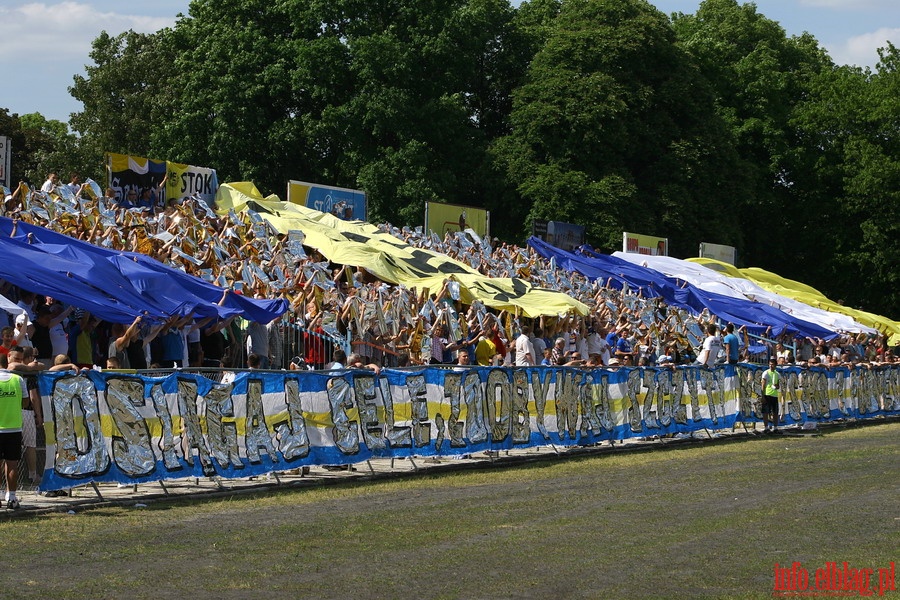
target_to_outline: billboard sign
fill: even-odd
[[[532,234],[536,237],[558,248],[568,251],[573,251],[585,243],[585,227],[580,225],[565,222],[553,221],[547,221],[535,219],[532,226]]]
[[[471,228],[479,237],[483,238],[489,235],[490,213],[485,209],[460,205],[456,205],[434,202],[426,202],[425,221],[426,231],[432,231],[437,233],[442,237],[449,232],[463,231]]]
[[[701,242],[699,252],[699,256],[703,258],[710,258],[733,265],[736,263],[736,248],[732,246]]]
[[[647,255],[651,255],[668,256],[668,239],[664,238],[641,234],[627,232],[623,232],[623,247],[622,251],[625,253],[633,253]]]
[[[12,188],[11,175],[10,176],[11,158],[11,139],[5,136],[0,136],[0,185],[8,188]]]
[[[365,221],[367,217],[367,199],[364,191],[293,180],[288,182],[287,201],[309,208],[331,214],[343,220],[358,220]]]

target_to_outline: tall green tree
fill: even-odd
[[[39,113],[31,113],[23,115],[9,114],[7,109],[0,109],[0,134],[10,138],[12,148],[10,181],[12,189],[21,181],[29,182],[33,187],[40,186],[49,172],[57,172],[64,181],[72,170],[86,177],[97,177],[103,174],[98,161],[92,156],[83,152],[78,137],[71,133],[65,123],[55,120],[49,120]]]
[[[806,178],[815,182],[802,190],[811,196],[803,201],[809,210],[804,220],[820,238],[823,279],[821,289],[851,305],[896,318],[900,317],[900,252],[896,251],[900,226],[900,123],[900,51],[890,43],[880,54],[880,61],[875,71],[846,66],[825,70],[816,78],[806,99],[796,110],[793,122],[805,143],[796,150],[796,162],[806,166]],[[806,190],[822,191],[815,196]]]
[[[268,191],[281,193],[290,178],[366,189],[370,202],[370,219],[419,224],[427,199],[483,205],[489,164],[486,149],[489,140],[506,130],[510,91],[519,81],[524,67],[510,22],[514,13],[507,0],[479,0],[425,3],[396,0],[381,2],[290,0],[276,3],[246,0],[230,2],[193,1],[190,16],[178,22],[169,40],[176,53],[171,112],[152,133],[150,147],[186,162],[216,166],[222,180],[251,179]]]
[[[745,192],[735,208],[744,227],[737,245],[744,264],[763,265],[789,276],[809,281],[808,271],[817,251],[803,252],[816,239],[796,225],[809,208],[800,202],[801,190],[817,195],[804,180],[806,172],[791,161],[797,146],[803,143],[790,123],[795,108],[808,94],[812,79],[825,68],[830,68],[831,61],[811,35],[788,37],[779,24],[759,13],[754,3],[741,4],[736,0],[704,0],[694,15],[675,14],[673,21],[680,46],[689,52],[714,90],[716,112],[727,124],[741,162],[738,169]]]
[[[80,144],[85,152],[101,157],[105,151],[163,158],[167,156],[154,156],[151,139],[155,127],[164,127],[173,109],[172,91],[174,67],[174,48],[171,42],[171,30],[164,29],[154,34],[141,34],[130,31],[111,37],[105,30],[93,42],[90,57],[94,64],[86,66],[86,76],[76,75],[69,91],[74,98],[82,103],[84,109],[72,115],[70,122],[73,129],[80,137]]]
[[[368,191],[375,217],[403,223],[420,224],[425,201],[438,200],[487,207],[492,197],[505,193],[501,181],[491,169],[486,149],[491,139],[507,131],[511,89],[520,83],[528,59],[522,40],[512,22],[514,13],[506,0],[459,0],[451,2],[412,3],[401,1],[362,6],[353,2],[334,2],[329,5],[341,15],[333,29],[346,40],[353,93],[347,100],[329,105],[323,124],[334,132],[347,132],[342,136],[329,135],[347,144],[340,161],[342,173],[356,173],[357,183]]]
[[[60,121],[47,119],[39,113],[32,113],[21,116],[22,126],[28,136],[38,141],[30,147],[29,157],[32,164],[27,174],[32,181],[42,181],[48,172],[57,172],[63,182],[68,182],[70,174],[78,174],[83,182],[89,177],[102,183],[104,179],[104,168],[102,162],[102,155],[69,130],[69,125]]]
[[[493,151],[525,201],[517,217],[564,220],[585,225],[589,242],[608,250],[620,248],[623,229],[670,237],[674,254],[693,254],[697,242],[715,234],[732,240],[739,232],[738,224],[732,206],[741,191],[731,175],[736,160],[726,131],[714,116],[712,91],[686,54],[675,45],[675,34],[665,16],[643,0],[568,0],[549,26],[547,38],[529,66],[527,82],[514,92],[513,132],[496,143]]]
[[[37,173],[39,173],[36,152],[40,147],[48,145],[50,141],[47,135],[41,132],[23,128],[20,116],[14,113],[10,114],[7,108],[0,108],[0,135],[7,137],[11,146],[10,175],[9,179],[10,187],[14,188],[19,181],[26,180],[33,184],[37,181],[39,185],[43,181]]]

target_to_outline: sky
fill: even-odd
[[[149,33],[175,24],[179,13],[188,14],[189,0],[90,0],[55,2],[24,2],[17,0],[0,0],[0,72],[6,84],[0,94],[0,107],[21,115],[39,111],[45,118],[68,122],[70,113],[81,111],[81,104],[68,94],[75,74],[85,74],[84,66],[91,63],[89,56],[92,41],[104,30],[113,36],[132,28],[136,32]],[[757,11],[779,23],[790,36],[805,32],[812,33],[836,63],[875,67],[878,59],[876,50],[888,41],[900,46],[900,0],[756,0]],[[650,0],[658,9],[667,14],[674,12],[695,13],[700,0]]]

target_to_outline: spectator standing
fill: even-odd
[[[266,323],[252,321],[248,323],[247,332],[247,341],[246,346],[248,354],[256,354],[260,360],[260,369],[270,369],[269,356],[269,333]]]
[[[32,373],[23,377],[26,383],[27,394],[23,397],[22,406],[22,437],[23,455],[28,473],[28,479],[31,484],[38,481],[36,448],[37,444],[37,428],[43,425],[41,401],[37,386],[36,376]],[[8,356],[8,368],[13,371],[25,365],[26,361],[31,362],[31,358],[25,358],[24,348],[18,347],[11,350]],[[45,369],[38,363],[31,363],[30,369]]]
[[[591,326],[586,332],[587,350],[588,357],[598,356],[603,365],[607,365],[611,357],[609,346],[606,340],[605,330],[595,318]]]
[[[97,349],[96,328],[98,321],[92,317],[91,313],[83,310],[80,319],[72,326],[69,337],[69,349],[68,354],[76,365],[89,368],[96,364]]]
[[[495,359],[498,355],[497,348],[491,339],[487,335],[483,335],[476,346],[476,361],[479,366],[489,366],[495,363]]]
[[[78,173],[72,172],[70,175],[70,179],[69,183],[65,186],[71,193],[75,199],[80,197],[84,187],[84,183],[81,183],[80,177]]]
[[[127,349],[129,345],[136,336],[140,326],[141,318],[139,315],[129,327],[121,323],[114,323],[112,324],[107,357],[116,359],[121,369],[129,369],[133,368],[129,360],[129,355]]]
[[[59,176],[54,172],[48,173],[47,180],[41,185],[41,191],[46,194],[54,192],[56,188],[59,183]]]
[[[568,361],[565,355],[565,348],[566,342],[563,337],[560,337],[555,340],[553,348],[551,350],[551,364],[559,366],[564,364]]]
[[[764,428],[764,432],[768,433],[777,431],[777,427],[779,418],[778,398],[780,383],[780,374],[776,371],[777,361],[774,357],[769,359],[769,368],[763,372],[762,379],[762,392],[763,396],[762,407]]]
[[[279,369],[283,369],[284,353],[283,323],[280,317],[269,322],[266,326],[268,337],[268,355],[270,368]]]
[[[530,337],[534,350],[534,356],[538,359],[543,358],[544,350],[547,346],[545,341],[542,336],[543,332],[540,327],[535,327]]]
[[[615,354],[623,364],[631,366],[633,363],[635,353],[631,342],[629,339],[629,330],[627,326],[624,326],[617,329],[616,333],[617,337],[615,348]],[[633,361],[630,363],[627,361]]]
[[[448,329],[444,324],[439,324],[434,328],[432,336],[432,347],[431,351],[430,364],[446,364],[452,361],[452,355],[449,349],[451,345],[448,339]]]
[[[707,337],[703,340],[702,350],[698,359],[700,363],[710,368],[714,367],[719,355],[723,348],[722,338],[717,335],[718,329],[714,323],[707,326]]]
[[[7,508],[15,510],[21,507],[16,496],[18,477],[18,464],[22,457],[23,399],[28,393],[25,383],[22,377],[14,373],[4,370],[0,374],[0,458],[3,462],[7,488],[5,499]],[[6,355],[0,355],[0,369],[8,369],[8,364]]]
[[[65,325],[69,316],[74,310],[74,305],[64,308],[62,304],[48,297],[47,305],[50,309],[53,316],[51,320],[51,324],[49,328],[49,333],[51,344],[51,356],[54,357],[61,354],[66,355],[69,349],[68,334]]]
[[[515,341],[515,364],[518,366],[533,366],[537,364],[534,347],[529,336],[531,329],[527,326],[523,326],[519,335]]]
[[[738,337],[734,332],[734,325],[731,323],[727,323],[725,327],[726,334],[723,341],[725,348],[728,363],[733,365],[738,363],[740,355],[740,342]]]

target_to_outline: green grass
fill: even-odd
[[[23,598],[239,598],[264,596],[275,598],[477,598],[772,597],[773,564],[799,561],[811,571],[829,561],[848,562],[855,567],[884,567],[897,560],[900,543],[900,510],[898,480],[900,422],[834,431],[818,437],[777,437],[700,445],[682,445],[651,451],[582,456],[483,470],[424,474],[387,481],[361,482],[205,500],[156,502],[145,508],[99,508],[74,515],[58,514],[15,519],[0,523],[6,589]]]

